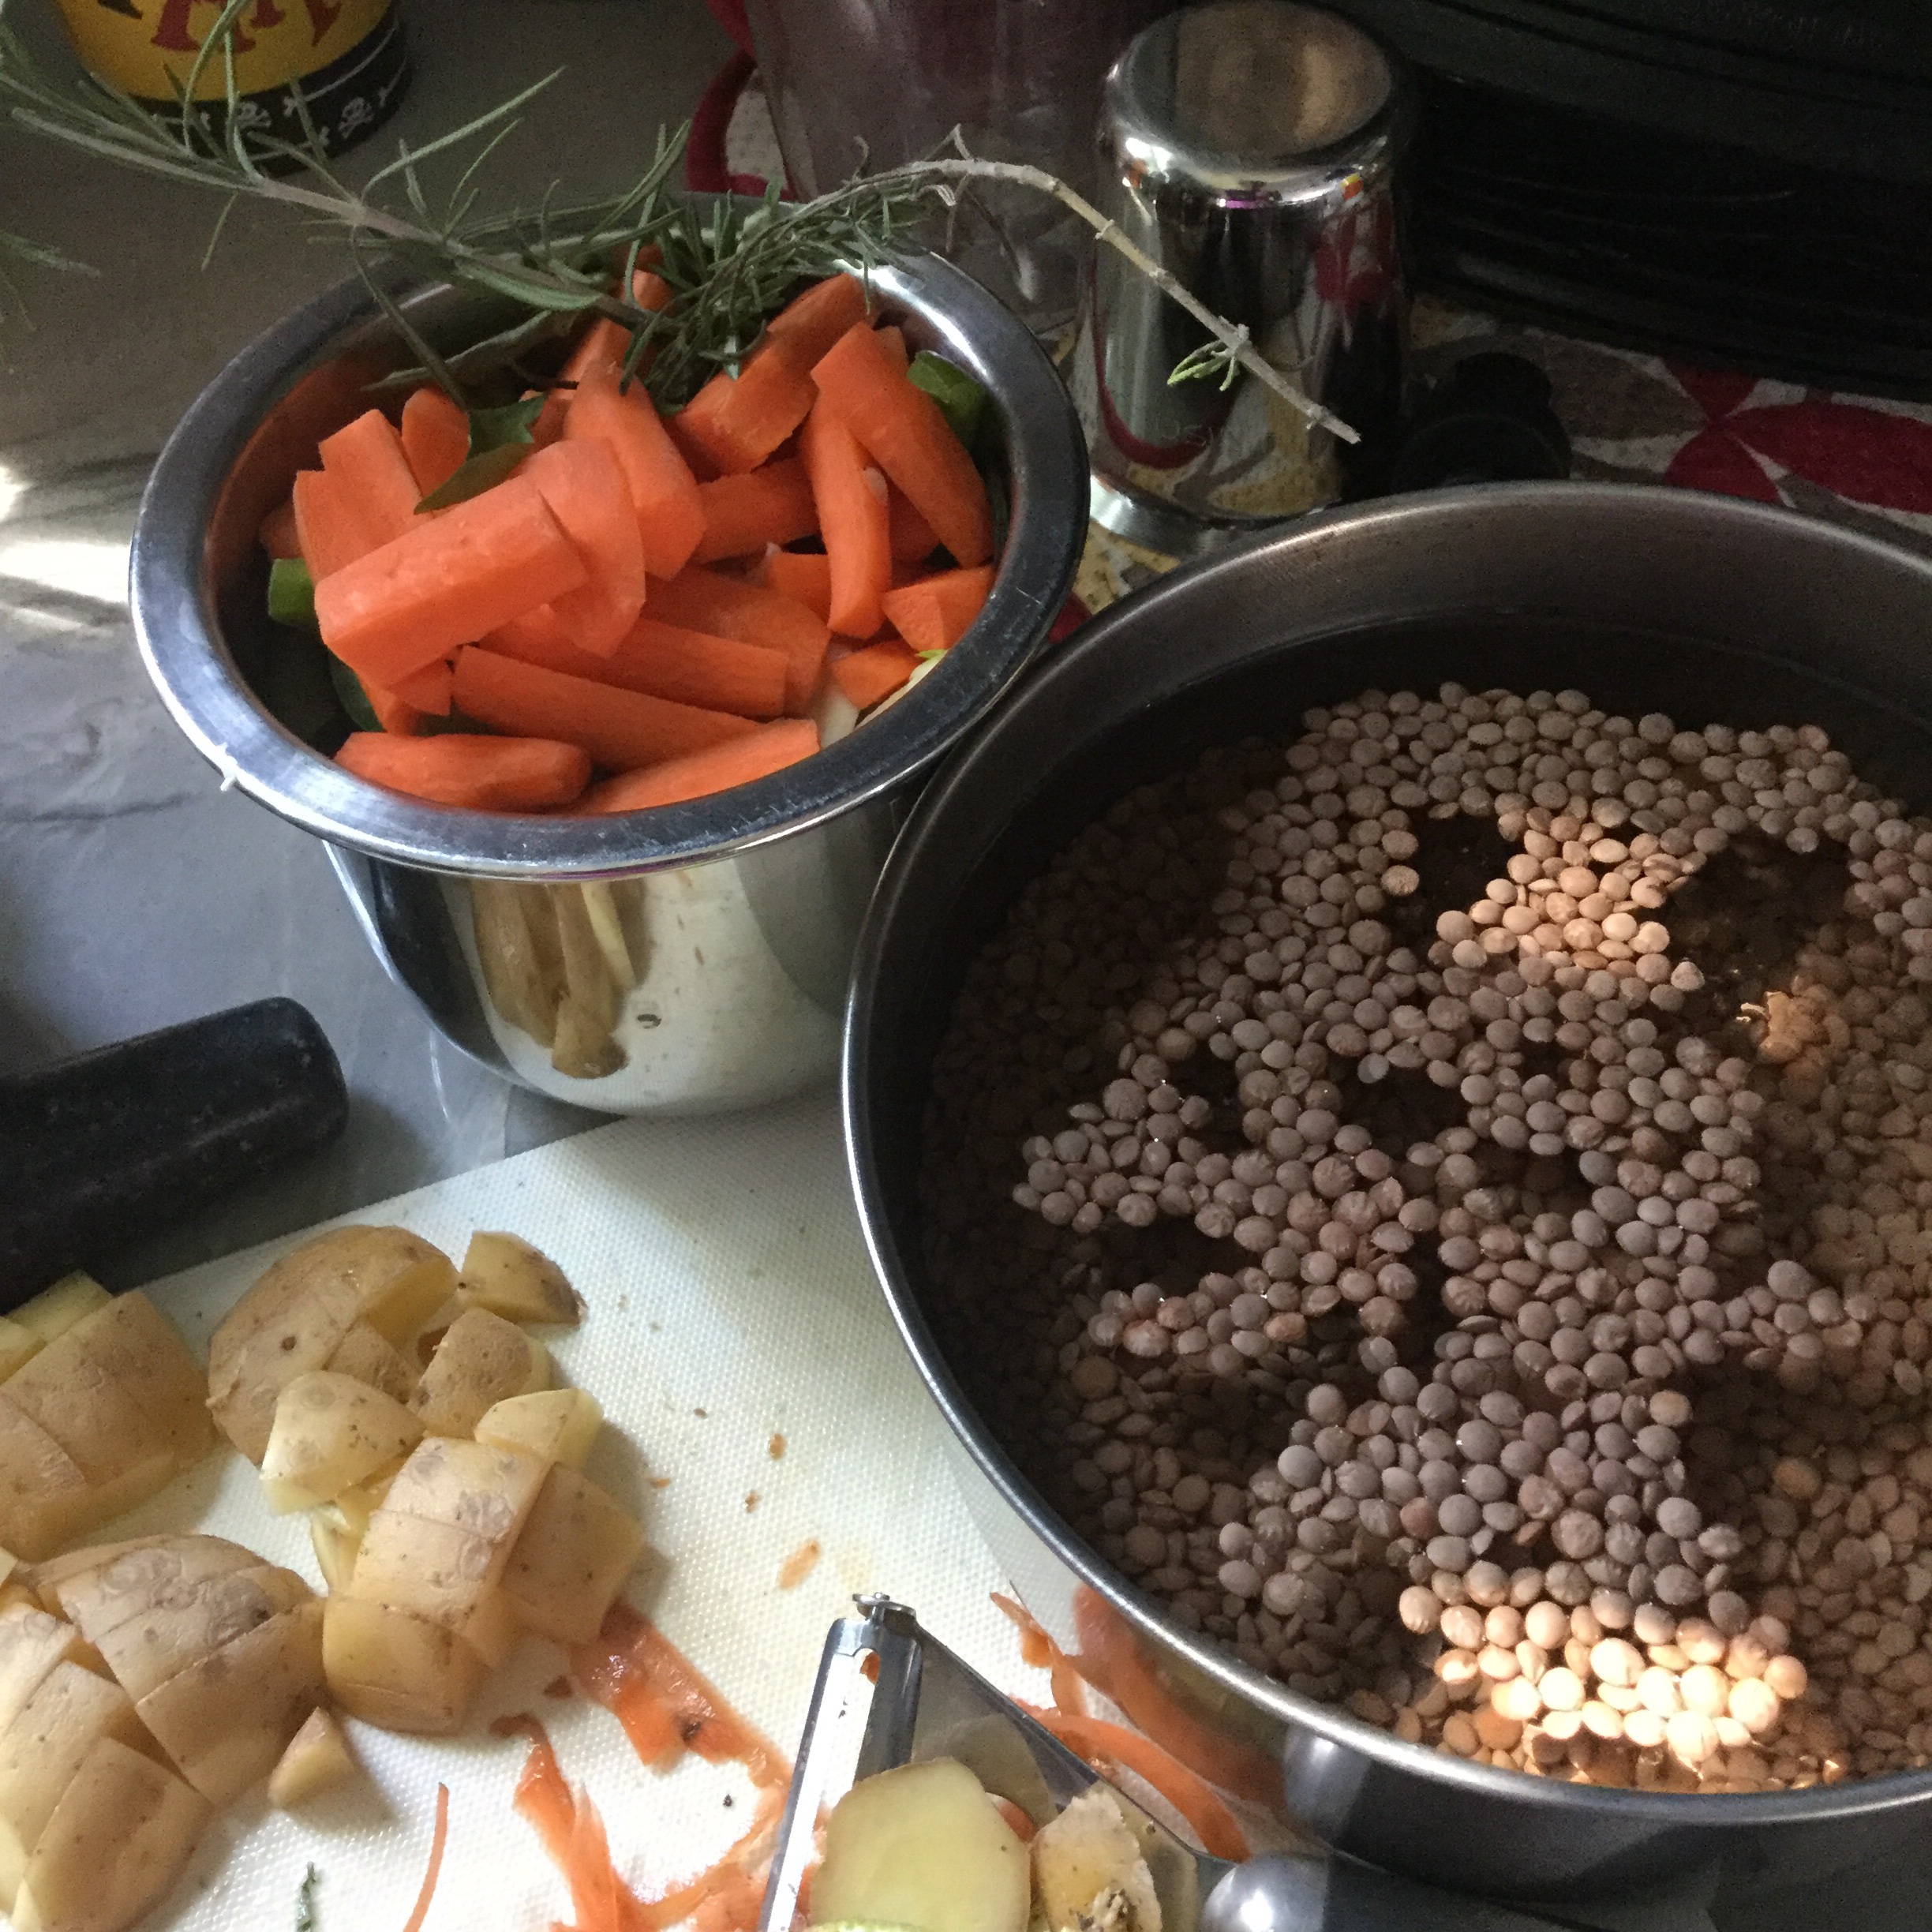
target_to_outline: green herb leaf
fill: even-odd
[[[317,1932],[318,1920],[316,1906],[316,1894],[320,1881],[319,1869],[310,1863],[298,1889],[294,1932]]]
[[[534,446],[533,428],[545,399],[537,395],[503,406],[469,410],[470,440],[467,459],[445,482],[420,500],[418,512],[444,508],[474,496],[507,477]]]
[[[317,627],[313,598],[314,586],[309,568],[303,559],[277,559],[271,562],[267,593],[267,610],[271,620],[283,625],[313,630]]]
[[[908,370],[908,380],[933,398],[963,446],[970,451],[973,447],[983,418],[988,399],[987,392],[975,378],[955,364],[931,351],[923,350],[914,357]]]
[[[383,728],[357,676],[349,666],[331,653],[328,657],[329,675],[339,701],[356,731],[379,732]]]

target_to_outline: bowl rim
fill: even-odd
[[[1013,314],[957,267],[931,254],[909,254],[871,268],[871,282],[886,310],[903,309],[989,390],[1006,432],[1012,516],[990,596],[975,625],[909,698],[797,766],[713,797],[597,819],[489,813],[417,802],[352,777],[279,723],[253,694],[223,638],[208,555],[210,524],[220,492],[249,440],[299,380],[339,357],[359,335],[395,351],[376,301],[358,278],[345,280],[294,309],[241,350],[203,390],[167,440],[141,497],[130,555],[129,596],[137,643],[149,676],[175,722],[222,779],[305,831],[378,859],[443,873],[513,879],[610,878],[725,857],[819,825],[880,796],[938,759],[994,705],[1032,658],[1066,599],[1085,537],[1088,479],[1084,444],[1065,389],[1044,350]],[[393,286],[406,307],[456,299],[447,285],[406,279]]]
[[[984,767],[998,765],[1006,732],[1114,649],[1123,632],[1172,623],[1222,577],[1271,570],[1282,582],[1291,560],[1325,570],[1339,533],[1422,518],[1446,540],[1466,536],[1470,519],[1559,502],[1588,522],[1608,512],[1659,515],[1688,525],[1757,525],[1774,542],[1803,538],[1920,578],[1932,603],[1932,561],[1894,545],[1781,507],[1665,486],[1565,481],[1459,486],[1331,509],[1241,539],[1174,572],[1088,623],[994,724],[966,747],[927,787],[888,859],[861,932],[848,1004],[840,1082],[842,1132],[867,1252],[900,1336],[958,1444],[1001,1499],[1081,1584],[1094,1591],[1142,1638],[1175,1652],[1217,1687],[1282,1726],[1471,1795],[1541,1808],[1555,1825],[1563,1814],[1609,1810],[1630,1825],[1758,1829],[1881,1814],[1932,1797],[1932,1769],[1894,1773],[1780,1793],[1682,1794],[1574,1785],[1451,1757],[1304,1695],[1169,1619],[1156,1601],[1129,1582],[1073,1533],[988,1428],[953,1368],[911,1286],[878,1175],[877,1137],[867,1103],[876,1058],[869,1017],[886,966],[887,938],[906,923],[900,907],[913,873],[932,868],[934,829]],[[1337,635],[1333,627],[1293,631],[1272,645],[1281,650]],[[1186,685],[1178,672],[1174,687],[1150,702],[1157,706]]]

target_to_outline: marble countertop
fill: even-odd
[[[204,192],[134,175],[0,124],[0,225],[93,266],[92,276],[8,267],[19,301],[0,320],[0,1074],[275,993],[298,998],[320,1020],[342,1061],[352,1096],[350,1130],[336,1148],[121,1258],[117,1282],[148,1279],[597,1125],[604,1118],[511,1087],[444,1043],[369,953],[318,843],[219,783],[167,717],[137,657],[125,605],[126,551],[152,456],[181,412],[227,358],[282,312],[348,272],[343,248],[271,209],[238,206],[205,268],[201,264],[220,202]],[[698,0],[402,0],[412,34],[416,80],[400,112],[344,171],[368,171],[392,155],[395,137],[421,140],[562,67],[493,170],[505,199],[536,200],[554,175],[596,191],[631,178],[661,124],[681,122],[731,47]],[[15,0],[7,21],[60,54],[50,0]]]

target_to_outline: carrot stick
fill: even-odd
[[[903,492],[894,488],[889,494],[889,524],[891,553],[895,563],[923,564],[939,547],[938,538],[929,524]]]
[[[862,712],[904,685],[921,663],[916,653],[900,639],[890,637],[839,658],[832,666],[833,678],[848,699]]]
[[[582,651],[558,631],[547,631],[525,620],[489,635],[481,646],[523,663],[669,700],[755,718],[772,718],[784,711],[788,668],[784,656],[772,650],[668,625],[646,616],[610,654],[601,658]]]
[[[700,451],[719,476],[730,476],[755,470],[803,421],[817,394],[805,366],[780,343],[767,341],[745,359],[737,376],[722,370],[711,378],[675,419],[680,447]]]
[[[811,482],[803,462],[795,459],[773,462],[745,474],[728,474],[697,486],[706,517],[706,530],[691,560],[698,564],[758,552],[769,545],[782,545],[811,535],[818,530],[818,515]]]
[[[946,650],[959,640],[975,620],[990,593],[994,572],[990,564],[940,573],[886,593],[881,601],[886,618],[915,650]]]
[[[867,320],[867,298],[863,284],[850,274],[840,274],[814,285],[796,298],[766,325],[764,340],[780,346],[803,368],[809,370],[851,328]]]
[[[449,1794],[447,1785],[438,1784],[434,1823],[428,1862],[417,1898],[402,1932],[420,1932],[434,1896],[447,1837]]]
[[[889,526],[883,481],[869,470],[860,444],[843,419],[822,398],[807,419],[800,444],[818,514],[819,526],[830,563],[829,627],[852,637],[870,637],[882,623],[881,597],[891,582]]]
[[[684,627],[781,650],[787,658],[786,710],[795,715],[803,712],[817,690],[830,638],[823,619],[804,605],[776,590],[693,567],[670,579],[652,582],[647,608],[654,618]]]
[[[818,728],[811,720],[785,720],[758,728],[751,737],[622,775],[593,787],[580,801],[577,811],[585,815],[607,815],[689,800],[754,781],[816,752],[819,748]],[[702,1756],[728,1758],[739,1754],[730,1740],[718,1741],[707,1735],[710,1726],[702,1722],[688,1742]]]
[[[1035,1835],[1037,1829],[1031,1818],[1015,1803],[1005,1798],[995,1798],[994,1803],[1007,1825],[1023,1843],[1030,1842]]]
[[[320,470],[300,471],[294,480],[290,504],[300,552],[315,584],[378,546],[370,541],[360,519],[353,515],[335,479]]]
[[[412,392],[402,407],[400,435],[402,448],[421,496],[428,496],[447,481],[468,458],[470,429],[466,412],[440,389],[426,385]]]
[[[291,560],[302,556],[292,502],[287,500],[270,512],[260,525],[258,535],[262,545],[272,560]]]
[[[822,553],[805,553],[779,549],[767,554],[763,567],[764,586],[811,608],[822,620],[829,612],[830,593],[829,559]]]
[[[590,576],[584,586],[556,596],[548,608],[581,650],[595,655],[608,655],[636,620],[646,590],[643,545],[624,475],[610,447],[601,441],[571,439],[536,452],[526,461],[522,473],[535,485],[581,555]]]
[[[620,391],[614,369],[598,368],[586,371],[570,403],[564,428],[564,438],[601,440],[610,444],[624,473],[642,535],[646,568],[652,575],[672,576],[687,563],[705,534],[705,518],[695,481],[641,385]]]
[[[343,499],[376,544],[384,543],[412,527],[421,492],[396,429],[379,410],[371,410],[321,441],[320,449],[324,471],[335,479],[343,492]]]
[[[502,731],[581,745],[598,765],[625,772],[751,735],[758,728],[743,718],[670,702],[525,664],[486,650],[466,649],[456,654],[455,704],[464,715]]]
[[[897,369],[872,330],[860,325],[848,331],[812,369],[822,405],[829,405],[892,481],[910,499],[961,567],[984,564],[992,553],[992,529],[984,484],[936,402]]]
[[[881,324],[874,331],[881,345],[887,352],[896,367],[903,373],[909,367],[910,358],[903,331],[896,325]]]
[[[391,542],[323,576],[316,585],[316,611],[324,644],[361,676],[386,687],[523,612],[585,582],[587,575],[581,556],[534,485],[515,477],[431,519],[424,519]]]
[[[575,745],[543,739],[453,733],[424,736],[396,736],[384,732],[351,733],[335,755],[339,765],[369,781],[432,802],[486,811],[520,812],[540,811],[568,803],[581,794],[591,774],[590,758]]]
[[[1024,1704],[1020,1706],[1052,1734],[1084,1758],[1110,1757],[1143,1778],[1181,1814],[1212,1855],[1240,1861],[1249,1855],[1246,1837],[1226,1806],[1208,1784],[1151,1741],[1118,1724],[1090,1717],[1079,1717]]]
[[[436,716],[447,716],[451,708],[454,674],[447,661],[438,660],[390,686],[390,694],[419,712]]]

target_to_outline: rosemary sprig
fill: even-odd
[[[234,74],[233,31],[248,0],[227,0],[182,88],[179,115],[159,118],[126,95],[92,79],[64,85],[43,73],[0,17],[0,105],[14,122],[38,133],[145,172],[221,191],[225,210],[243,196],[279,204],[343,231],[365,281],[429,374],[468,408],[462,384],[478,369],[507,359],[564,321],[596,312],[630,331],[626,379],[638,374],[661,407],[680,407],[717,369],[736,370],[769,316],[800,283],[850,268],[864,272],[885,260],[909,227],[956,202],[973,181],[1004,182],[1052,197],[1196,318],[1212,339],[1173,372],[1173,381],[1249,373],[1317,425],[1351,443],[1356,432],[1307,396],[1256,350],[1245,329],[1215,315],[1064,182],[1033,166],[978,159],[955,136],[953,152],[856,178],[805,204],[783,204],[774,191],[748,210],[726,200],[705,213],[670,190],[687,131],[658,135],[650,163],[625,191],[608,200],[479,215],[483,167],[555,74],[414,150],[399,142],[397,157],[355,189],[334,168],[296,91],[305,138],[295,143],[252,132],[241,111]],[[421,336],[375,272],[376,256],[399,260],[426,275],[503,297],[530,313],[513,328],[446,361]],[[661,313],[632,301],[629,270],[648,249],[676,299]],[[208,67],[220,62],[227,110],[219,121],[195,97]],[[452,188],[432,197],[426,168],[466,157]]]

